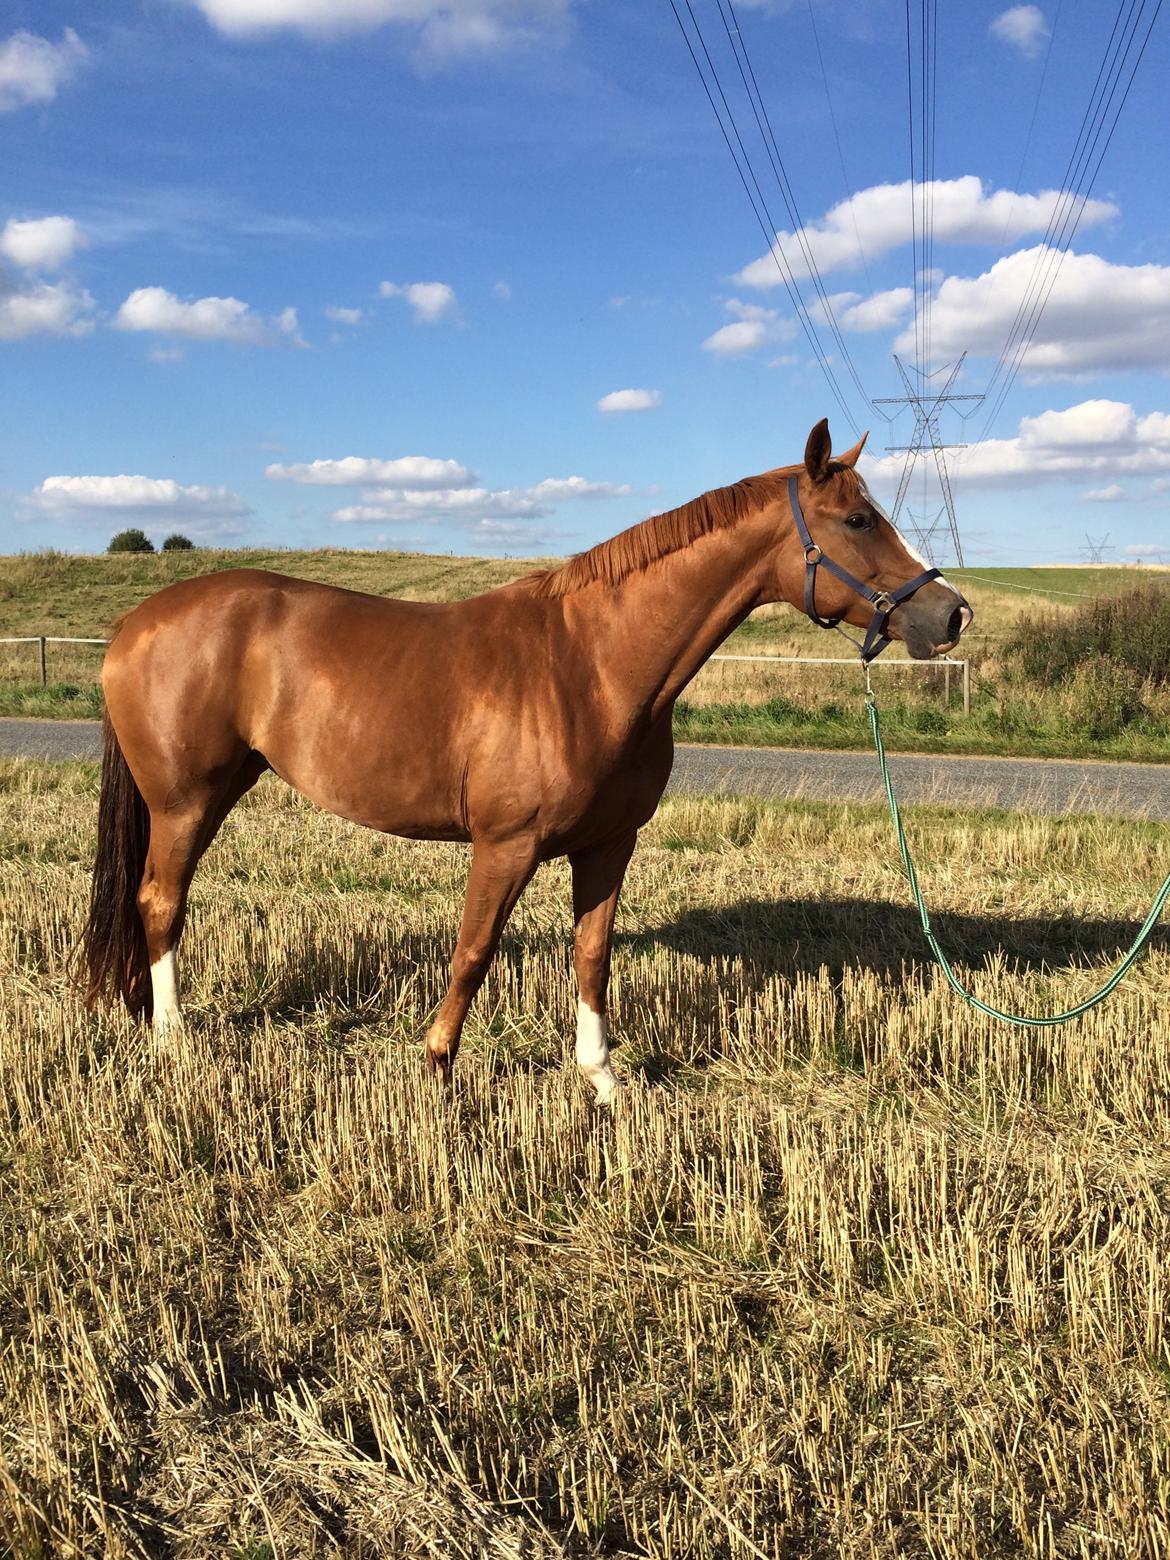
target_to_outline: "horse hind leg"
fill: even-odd
[[[203,790],[179,807],[150,809],[150,838],[146,863],[136,901],[146,940],[151,980],[153,1027],[157,1033],[181,1025],[177,954],[186,916],[189,890],[198,861],[215,836],[231,808],[253,786],[267,765],[260,755],[250,752],[242,765],[225,781]]]

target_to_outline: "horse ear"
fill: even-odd
[[[827,418],[823,418],[811,429],[806,446],[804,460],[807,472],[814,483],[819,483],[825,478],[831,455],[831,440]]]
[[[868,436],[868,430],[862,436],[856,445],[846,452],[837,457],[838,462],[851,470],[855,465],[865,446]]]

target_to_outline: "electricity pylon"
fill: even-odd
[[[1105,553],[1113,551],[1108,533],[1101,538],[1095,539],[1086,533],[1085,538],[1085,545],[1080,549],[1082,554],[1090,564],[1102,564],[1105,560]]]
[[[951,389],[965,361],[965,352],[952,367],[940,392],[916,392],[901,360],[895,355],[894,360],[907,395],[896,398],[879,398],[873,402],[875,407],[886,404],[908,405],[913,409],[915,420],[914,431],[908,446],[886,446],[888,452],[905,452],[907,457],[891,517],[896,524],[916,465],[929,446],[937,472],[955,560],[959,566],[963,565],[962,549],[945,457],[945,450],[967,447],[943,443],[939,427],[939,413],[944,406],[960,401],[981,402],[985,396],[978,394],[952,394]],[[914,533],[916,542],[932,566],[938,562],[932,543],[936,533],[941,530],[941,512],[932,523]]]

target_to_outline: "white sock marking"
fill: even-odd
[[[153,997],[153,1027],[156,1032],[178,1025],[183,1021],[179,1003],[176,953],[172,948],[150,967]]]
[[[621,1085],[610,1065],[606,1018],[592,1010],[583,1000],[579,1000],[576,1048],[577,1065],[595,1088],[599,1102],[607,1102]]]

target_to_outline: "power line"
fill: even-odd
[[[1012,196],[1000,246],[1005,247],[1008,240],[1014,209],[1032,140],[1040,104],[1045,86],[1053,45],[1059,23],[1063,0],[1057,2],[1041,72],[1041,75],[1025,141],[1023,152],[1013,187]]]
[[[1157,0],[1099,152],[1098,147],[1131,52],[1144,20],[1147,0],[1130,0],[1128,13],[1121,2],[1064,179],[1072,185],[1059,196],[1029,280],[988,386],[989,395],[1002,372],[1003,378],[978,443],[985,441],[1025,360],[1077,229],[1143,58],[1163,3]]]
[[[791,222],[794,236],[801,250],[809,276],[820,298],[822,310],[847,368],[864,403],[870,400],[844,339],[810,245],[806,231],[749,55],[732,0],[717,0],[720,16],[777,183]]]
[[[690,0],[683,0],[726,117],[721,114],[711,87],[675,0],[668,1],[752,209],[815,358],[848,424],[857,432],[857,426],[818,337],[815,325],[804,303],[790,267],[776,238],[777,225],[772,221],[767,204],[701,30]]]
[[[915,352],[915,369],[920,377],[922,360],[919,309],[919,253],[915,182],[914,99],[913,86],[913,55],[910,0],[905,0],[908,118],[910,161],[910,192]]]
[[[862,240],[854,202],[854,194],[846,167],[841,140],[814,12],[813,0],[807,0],[810,23],[821,73],[844,185],[868,291],[873,292],[873,285],[869,270],[867,257]]]

